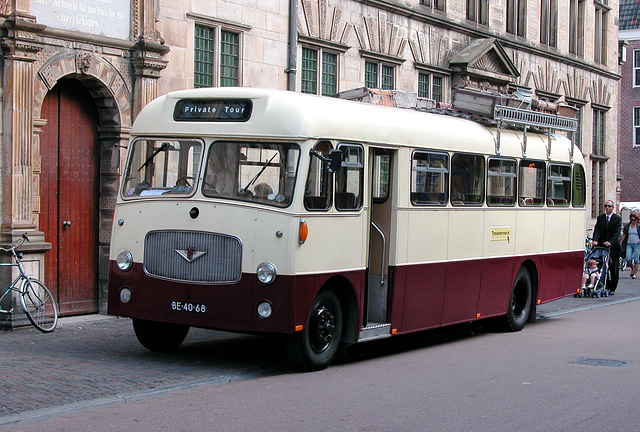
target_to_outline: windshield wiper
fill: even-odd
[[[139,171],[143,169],[145,167],[154,159],[156,155],[162,151],[170,150],[171,146],[168,142],[164,142],[161,146],[154,151],[140,167],[138,170]]]
[[[244,188],[240,189],[239,193],[242,195],[248,195],[249,193],[248,188],[256,181],[269,165],[278,154],[279,153],[275,153],[272,157],[262,168],[251,180]]]

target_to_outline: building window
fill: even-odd
[[[195,74],[194,79],[194,85],[196,88],[201,87],[209,87],[213,85],[214,75],[213,77],[214,54],[214,29],[207,27],[195,25],[195,35],[194,56],[195,60],[194,69]]]
[[[634,87],[639,86],[640,86],[640,50],[634,50],[633,72],[634,76]]]
[[[540,0],[541,1],[540,32],[540,43],[552,47],[556,47],[557,45],[558,10],[557,4],[557,0]]]
[[[605,130],[606,110],[594,108],[593,113],[592,162],[592,204],[591,213],[592,217],[597,217],[601,211],[605,198],[605,176],[606,166],[605,143]]]
[[[388,90],[394,89],[395,85],[395,67],[390,65],[368,61],[365,61],[365,87],[374,88],[380,88]]]
[[[585,9],[585,0],[570,0],[569,5],[569,52],[581,57],[584,55],[584,31]]]
[[[445,10],[445,0],[422,0],[422,4],[433,10],[436,10],[444,12]]]
[[[475,22],[484,25],[488,25],[489,0],[467,0],[466,12],[466,16],[467,20]]]
[[[301,92],[306,93],[317,94],[317,74],[318,70],[317,63],[317,56],[318,52],[315,50],[307,48],[302,48],[301,83]]]
[[[223,30],[219,30],[219,46],[216,42],[217,29],[196,24],[195,29],[194,54],[194,87],[198,88],[203,87],[209,87],[217,85],[222,86],[239,86],[240,55],[240,34]],[[219,59],[216,58],[216,48],[218,47]],[[216,75],[216,64],[220,65]]]
[[[323,52],[322,71],[322,95],[334,97],[337,93],[338,65],[338,58],[337,54],[325,52]]]
[[[601,109],[593,108],[593,125],[592,154],[599,156],[605,156],[605,117],[606,111]]]
[[[582,151],[582,144],[581,140],[582,134],[582,107],[578,105],[572,104],[577,110],[575,117],[577,121],[577,127],[576,131],[572,132],[568,132],[568,138]]]
[[[389,90],[394,88],[394,68],[391,66],[382,64],[381,67],[382,72],[381,77],[382,79],[381,88]]]
[[[634,135],[633,146],[635,147],[640,146],[640,107],[634,107],[633,119]]]
[[[239,34],[226,31],[221,31],[221,35],[220,86],[238,86],[239,62]]]
[[[322,95],[334,97],[337,93],[338,65],[338,58],[337,54],[318,49],[303,47],[302,51],[301,82],[301,92],[306,93],[317,94],[319,88]],[[322,60],[320,64],[318,60],[320,57]],[[320,81],[320,86],[317,85]]]
[[[602,212],[603,206],[605,200],[604,195],[604,181],[606,162],[599,160],[592,160],[592,185],[591,208],[591,217],[595,218]]]
[[[418,77],[418,91],[417,93],[418,97],[432,99],[438,102],[443,102],[443,87],[444,79],[443,77],[425,72],[419,72]]]
[[[527,0],[507,0],[506,22],[507,32],[520,37],[526,37],[526,14]]]
[[[602,64],[606,64],[606,60],[607,50],[606,51],[607,39],[606,34],[608,30],[608,8],[606,8],[606,0],[596,0],[595,3],[596,9],[595,7],[594,48],[594,62]]]

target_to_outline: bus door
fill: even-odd
[[[389,278],[389,257],[391,238],[393,190],[391,181],[393,173],[392,166],[394,152],[387,149],[372,149],[370,156],[370,214],[368,271],[366,301],[361,339],[390,335],[390,324],[388,306],[388,298],[390,293]]]

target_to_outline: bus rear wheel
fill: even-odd
[[[176,349],[184,340],[189,330],[189,326],[176,324],[150,321],[137,319],[133,319],[133,325],[136,336],[140,343],[146,348],[152,351],[170,351]]]
[[[343,329],[343,318],[340,300],[332,291],[321,291],[313,303],[306,327],[301,331],[297,332],[290,337],[286,344],[287,355],[293,364],[302,371],[314,371],[323,369],[330,365],[338,351]]]
[[[514,332],[522,330],[526,324],[531,312],[533,290],[530,276],[526,268],[522,267],[517,273],[511,293],[509,305],[507,313],[503,318],[501,323],[502,327],[505,331]]]

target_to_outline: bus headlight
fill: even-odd
[[[277,273],[275,265],[269,262],[262,262],[258,267],[256,271],[256,275],[259,281],[263,284],[267,285],[272,283],[276,278]]]
[[[131,268],[133,263],[133,259],[132,254],[128,251],[123,251],[118,254],[118,255],[116,259],[116,263],[118,267],[121,271],[127,271]]]

